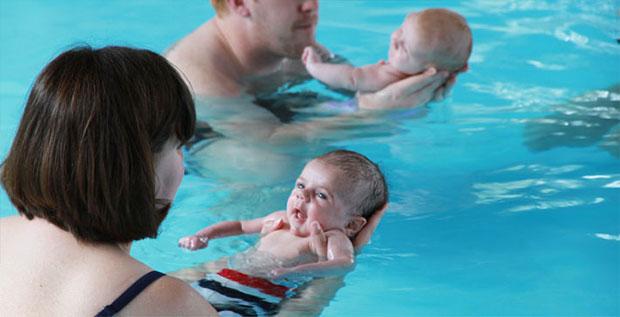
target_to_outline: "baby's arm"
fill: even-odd
[[[306,47],[302,59],[306,66],[307,71],[315,78],[332,87],[355,91],[368,92],[373,92],[381,89],[394,82],[408,76],[400,72],[388,64],[381,62],[374,64],[361,67],[356,67],[346,64],[335,64],[323,63],[312,47]]]
[[[281,210],[280,212],[275,212],[265,217],[242,221],[228,221],[220,222],[202,229],[193,235],[188,236],[181,238],[178,242],[179,247],[195,250],[205,248],[208,244],[208,240],[218,238],[236,235],[260,233],[264,222],[269,220],[283,217]]]
[[[271,274],[275,277],[282,277],[288,275],[299,274],[310,275],[316,277],[338,276],[343,275],[353,269],[355,260],[354,255],[354,249],[351,240],[343,233],[339,231],[334,231],[330,232],[326,232],[327,238],[327,256],[325,260],[320,259],[316,262],[304,264],[292,267],[273,270]]]

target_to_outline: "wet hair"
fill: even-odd
[[[169,139],[175,137],[183,144],[189,140],[195,130],[195,110],[191,93],[175,69],[161,56],[151,51],[122,47],[107,47],[96,49],[89,47],[77,47],[60,54],[46,66],[38,76],[30,92],[18,130],[2,169],[1,182],[18,212],[31,220],[35,217],[44,219],[75,236],[79,241],[97,243],[124,243],[148,237],[156,237],[158,229],[170,206],[170,202],[156,198],[155,156]]]
[[[347,150],[335,150],[318,157],[314,160],[335,168],[341,172],[338,179],[340,191],[347,191],[341,195],[345,198],[345,203],[350,207],[353,214],[361,216],[367,219],[386,204],[388,200],[388,188],[383,174],[378,166],[362,154]]]
[[[447,9],[436,8],[434,9],[427,9],[418,13],[416,19],[416,26],[422,39],[431,48],[423,51],[430,56],[430,60],[439,70],[456,71],[463,70],[471,54],[472,48],[472,33],[464,17],[457,13]]]

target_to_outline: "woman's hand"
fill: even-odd
[[[358,104],[360,109],[372,109],[376,110],[413,107],[424,105],[430,101],[442,99],[447,94],[454,83],[454,77],[450,79],[449,73],[445,71],[437,72],[437,69],[431,67],[422,74],[411,76],[391,84],[379,91],[372,93],[358,93]]]
[[[359,253],[363,247],[367,244],[388,207],[388,203],[379,210],[374,213],[367,223],[358,234],[357,234],[353,240],[353,245],[356,253]]]
[[[208,237],[202,237],[195,235],[190,235],[192,236],[188,236],[181,238],[178,242],[178,246],[184,248],[191,250],[196,250],[200,249],[205,248],[208,246]]]

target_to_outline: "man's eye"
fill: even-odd
[[[318,194],[317,192],[317,197],[319,197],[321,199],[327,199],[327,196],[324,194],[319,192]]]
[[[301,183],[297,183],[296,187],[299,189],[303,189],[306,187]]]

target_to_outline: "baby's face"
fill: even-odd
[[[392,33],[388,58],[389,64],[391,65],[400,71],[407,74],[418,74],[430,66],[418,56],[420,55],[414,52],[419,52],[424,48],[422,41],[419,40],[416,24],[416,13],[411,13],[406,18],[401,26]]]
[[[288,199],[286,212],[289,223],[294,233],[299,236],[309,236],[311,231],[311,224],[316,220],[324,231],[336,229],[340,230],[344,230],[350,219],[346,211],[338,180],[340,172],[333,167],[316,160],[313,160],[307,164],[296,182],[295,187],[292,191]]]

